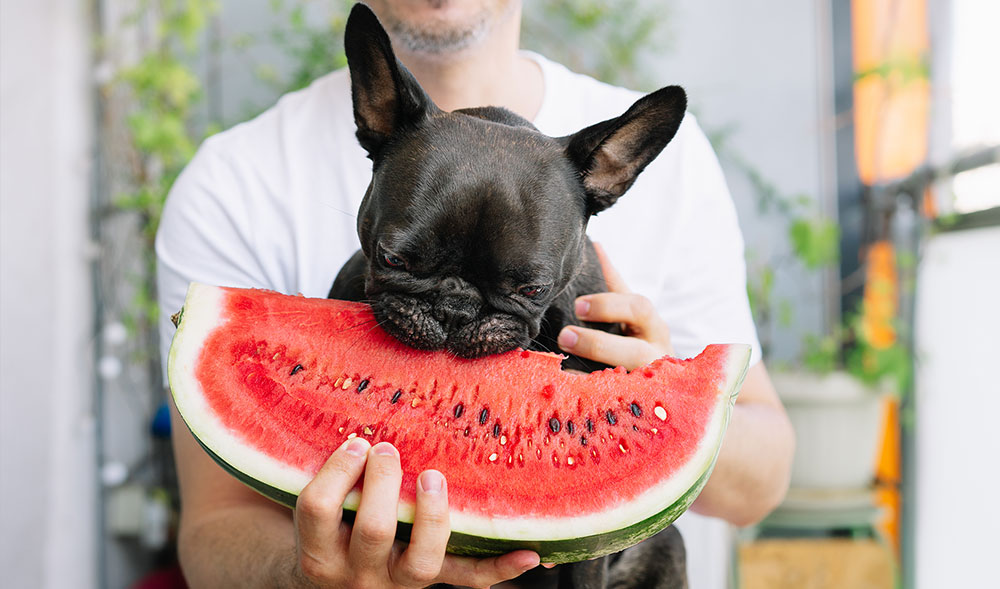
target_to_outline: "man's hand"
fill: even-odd
[[[396,515],[402,475],[399,454],[391,444],[383,442],[371,447],[365,439],[354,438],[334,452],[312,481],[301,491],[294,514],[296,533],[297,575],[314,587],[361,587],[370,588],[421,587],[440,582],[476,587],[485,587],[517,576],[538,565],[538,555],[529,551],[518,551],[497,558],[477,559],[446,555],[445,550],[450,533],[446,481],[439,471],[427,470],[418,477],[415,515],[409,544],[395,541]],[[355,521],[351,526],[342,520],[342,504],[364,472],[363,490]]]
[[[220,468],[200,447],[186,426],[172,429],[183,506],[178,542],[180,561],[191,589],[222,587],[286,589],[416,587],[438,582],[482,588],[517,576],[539,564],[537,553],[519,550],[496,558],[474,559],[444,554],[450,532],[446,480],[436,471],[425,471],[418,476],[415,519],[409,544],[395,540],[396,515],[402,475],[397,449],[385,442],[370,448],[367,440],[356,438],[338,448],[300,494],[294,513],[253,491]],[[363,475],[364,487],[353,527],[342,520],[342,503]],[[184,423],[172,403],[173,424]]]
[[[669,329],[648,298],[630,291],[600,245],[595,242],[594,246],[599,259],[609,292],[581,296],[575,302],[575,313],[581,319],[594,322],[622,324],[625,335],[615,335],[599,330],[573,326],[564,328],[557,339],[560,347],[567,352],[614,366],[623,366],[630,371],[664,356],[673,354]]]

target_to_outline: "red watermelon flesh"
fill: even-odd
[[[520,351],[471,360],[406,347],[379,328],[368,305],[284,295],[268,291],[195,286],[191,286],[170,356],[170,380],[176,404],[190,429],[217,461],[257,490],[289,505],[331,453],[349,437],[363,436],[373,443],[386,440],[399,448],[404,472],[399,513],[400,522],[411,521],[416,477],[425,468],[439,469],[448,480],[454,551],[479,554],[530,546],[554,560],[576,560],[619,549],[663,528],[692,502],[712,467],[736,392],[746,369],[750,348],[740,345],[714,345],[692,360],[665,358],[630,373],[621,368],[584,375],[561,371],[559,355]],[[344,509],[356,509],[358,493],[353,493]]]

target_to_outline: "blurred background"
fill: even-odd
[[[753,528],[733,530],[731,566],[724,574],[732,587],[979,587],[987,583],[1000,527],[995,419],[1000,413],[1000,382],[990,369],[1000,353],[1000,10],[995,0],[774,0],[765,3],[730,0],[537,0],[526,2],[523,45],[601,79],[642,89],[681,83],[723,164],[746,237],[749,292],[769,368],[797,429],[798,449],[789,497],[768,519]],[[349,3],[342,0],[0,0],[0,264],[0,495],[3,587],[177,587],[173,548],[177,503],[157,339],[151,244],[165,193],[203,138],[261,112],[283,94],[343,65],[341,31]]]

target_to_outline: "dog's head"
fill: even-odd
[[[685,93],[678,87],[664,88],[639,100],[624,115],[589,127],[568,137],[552,138],[541,134],[527,121],[502,108],[488,107],[445,112],[436,107],[407,69],[395,57],[388,37],[371,10],[359,4],[350,12],[345,37],[358,139],[373,162],[373,177],[358,213],[358,233],[368,265],[365,290],[381,325],[403,343],[422,349],[447,349],[461,357],[475,357],[525,346],[537,335],[546,309],[580,271],[588,217],[611,206],[676,133],[685,109]]]

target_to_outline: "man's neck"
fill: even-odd
[[[397,48],[397,54],[438,107],[446,111],[479,106],[499,106],[507,108],[529,120],[533,119],[540,109],[544,93],[544,81],[538,64],[518,53],[520,13],[505,22],[497,23],[499,29],[494,31],[482,42],[459,53],[441,56],[406,52]]]

